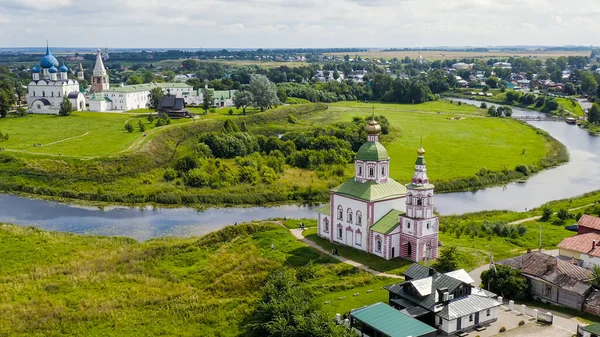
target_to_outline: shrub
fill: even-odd
[[[480,106],[481,109],[487,109],[488,107],[486,103],[484,102],[482,102]]]
[[[211,113],[216,113],[216,109],[214,108],[210,108],[209,111]]]
[[[526,323],[524,322],[526,321],[522,320],[517,324],[520,326],[524,325]]]
[[[134,129],[130,122],[127,122],[125,125],[125,129],[130,133],[131,133],[135,130]]]
[[[138,125],[140,132],[145,132],[146,128],[145,130],[145,126],[143,122],[141,121],[143,120],[139,120],[138,123]]]
[[[177,176],[177,171],[172,168],[167,168],[169,169],[166,169],[163,175],[163,176],[166,181],[170,181],[174,180]]]
[[[154,122],[155,118],[153,114],[151,112],[147,118],[150,123]]]
[[[527,165],[525,165],[521,164],[516,167],[515,170],[516,171],[523,174],[523,175],[528,176],[530,173],[530,171]]]
[[[569,213],[567,209],[561,208],[557,213],[558,218],[563,221],[568,219],[569,217]]]
[[[297,121],[296,117],[290,114],[289,116],[288,114],[288,123],[295,124],[297,123]]]
[[[500,333],[502,333],[506,331],[506,328],[505,327],[501,327],[499,330]]]
[[[229,115],[233,115],[234,112],[232,108],[229,108],[228,113]]]
[[[167,116],[162,116],[157,119],[156,126],[158,127],[166,125],[169,125],[171,122],[169,117]]]
[[[544,207],[542,211],[543,213],[541,219],[542,221],[546,221],[549,220],[553,212],[552,211],[552,210],[547,207]]]

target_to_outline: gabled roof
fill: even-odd
[[[585,214],[579,219],[578,224],[579,226],[593,229],[598,230],[600,231],[600,218]]]
[[[406,277],[412,279],[419,279],[424,278],[430,276],[429,274],[430,268],[421,265],[416,263],[414,263],[402,274]]]
[[[592,256],[600,256],[600,234],[594,233],[586,233],[577,235],[564,239],[558,244],[558,248],[577,252],[586,254]]]
[[[325,204],[316,211],[321,214],[330,215],[331,209],[330,203],[327,203]]]
[[[409,336],[416,337],[432,333],[436,331],[434,328],[395,309],[386,304],[380,302],[375,304],[351,311],[350,315],[354,318],[368,325],[381,333],[391,337],[407,337]]]
[[[525,276],[536,277],[561,288],[568,291],[583,295],[592,287],[587,283],[591,277],[590,271],[557,258],[540,252],[534,252],[527,254],[507,259],[497,262],[499,264],[508,266],[514,269],[521,270]]]
[[[463,269],[461,269],[450,272],[444,274],[446,275],[462,281],[465,283],[471,284],[475,282],[474,281],[467,272]]]
[[[388,234],[392,232],[399,224],[399,216],[404,214],[404,212],[392,209],[385,215],[379,220],[370,227],[372,231],[383,234]]]
[[[414,280],[410,281],[410,282],[415,289],[419,294],[420,296],[424,296],[431,295],[432,293],[433,278],[431,277],[421,278],[423,279]]]
[[[600,323],[596,323],[592,324],[582,327],[583,330],[589,332],[593,334],[600,335]]]
[[[340,195],[352,197],[366,201],[373,201],[393,198],[397,198],[405,196],[407,190],[405,186],[390,178],[384,183],[377,183],[374,181],[368,181],[363,183],[355,181],[353,177],[349,180],[333,189],[332,191]]]
[[[500,303],[491,298],[471,295],[452,300],[437,314],[439,316],[447,320],[451,320],[462,317],[495,307],[500,306]]]
[[[183,98],[178,98],[174,95],[164,95],[161,99],[158,106],[158,110],[162,110],[166,109],[173,110],[181,110],[185,108],[185,103]]]

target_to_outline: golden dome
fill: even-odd
[[[417,150],[417,154],[420,156],[424,155],[425,154],[425,150],[421,147]]]
[[[381,131],[381,126],[375,120],[371,120],[365,128],[366,133],[372,135],[376,135],[380,133]]]

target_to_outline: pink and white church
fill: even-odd
[[[381,257],[385,259],[404,258],[417,262],[438,257],[438,237],[439,219],[434,214],[434,185],[430,184],[426,171],[425,152],[422,147],[418,149],[414,175],[410,184],[403,185],[389,177],[390,159],[386,149],[379,141],[381,126],[372,119],[365,128],[368,138],[358,151],[355,158],[355,176],[346,182],[330,191],[330,202],[318,209],[318,235],[335,243],[346,245]]]

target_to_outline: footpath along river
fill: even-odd
[[[315,218],[315,211],[319,206],[307,206],[287,205],[271,207],[233,208],[214,208],[199,212],[191,208],[157,209],[150,207],[137,208],[117,207],[85,207],[43,200],[0,194],[0,222],[12,223],[22,225],[32,225],[42,229],[87,234],[131,237],[141,241],[163,236],[176,236],[180,237],[201,235],[235,222],[241,222],[279,217],[298,218]],[[560,122],[540,122],[532,121],[528,123],[548,132],[567,147],[570,155],[569,163],[540,173],[532,177],[525,184],[511,183],[503,186],[484,189],[473,192],[465,192],[441,194],[436,195],[436,208],[442,215],[504,209],[519,211],[536,207],[546,202],[575,196],[591,191],[600,189],[600,137],[594,137],[575,126]],[[543,116],[542,113],[513,107],[514,116]],[[455,99],[465,103],[479,105],[477,101],[462,99]]]

